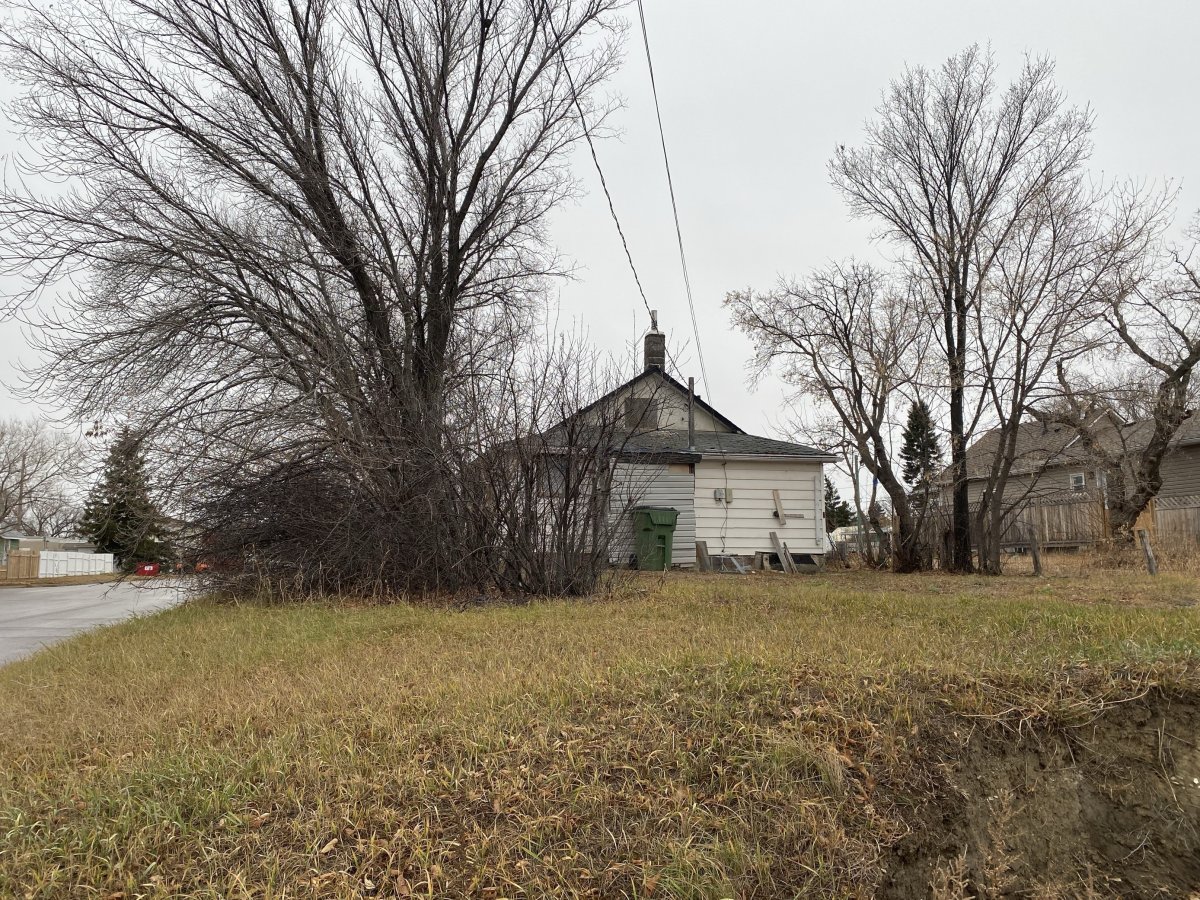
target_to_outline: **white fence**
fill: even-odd
[[[109,574],[115,572],[114,555],[63,551],[41,551],[38,569],[38,578],[100,574]]]

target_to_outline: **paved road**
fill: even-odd
[[[185,591],[169,583],[116,583],[62,586],[0,588],[0,664],[30,655],[45,646],[90,629],[170,607],[182,601]]]

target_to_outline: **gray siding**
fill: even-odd
[[[1008,478],[1004,491],[1004,503],[1011,504],[1072,491],[1071,474],[1083,472],[1086,476],[1088,491],[1094,491],[1097,487],[1096,472],[1083,466],[1068,466],[1049,466],[1035,478],[1033,474],[1012,475]],[[973,506],[982,500],[985,483],[982,479],[969,482],[968,489],[969,501]]]
[[[1170,498],[1194,495],[1200,495],[1200,447],[1190,446],[1171,451],[1164,459],[1162,467],[1163,484],[1158,496],[1164,498]]]
[[[683,464],[662,464],[646,465],[627,463],[618,463],[614,472],[611,509],[614,531],[611,557],[619,563],[625,562],[633,551],[631,508],[635,506],[652,506],[676,509],[679,513],[672,546],[672,564],[690,566],[695,564],[696,522],[694,504],[694,476],[690,466]]]

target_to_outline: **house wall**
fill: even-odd
[[[705,541],[710,553],[744,555],[773,550],[769,535],[774,530],[792,553],[825,553],[823,473],[821,464],[792,461],[755,461],[705,459],[695,465],[695,539]],[[781,527],[776,517],[772,489],[780,492],[787,523]],[[732,490],[732,503],[714,499],[714,490]]]
[[[1177,449],[1167,454],[1163,461],[1162,468],[1163,484],[1158,496],[1162,498],[1171,498],[1200,495],[1200,447],[1190,446]]]
[[[691,566],[695,564],[696,521],[693,501],[694,489],[694,475],[689,464],[653,464],[617,463],[614,472],[610,508],[610,514],[613,530],[610,558],[618,564],[625,564],[634,551],[631,509],[636,506],[652,506],[675,509],[679,512],[672,545],[672,566]]]
[[[1165,456],[1162,466],[1163,485],[1157,497],[1168,498],[1200,496],[1200,446],[1190,446],[1172,450]],[[1029,496],[1033,498],[1071,490],[1071,473],[1086,472],[1088,490],[1094,492],[1098,489],[1097,472],[1080,465],[1057,465],[1048,467],[1038,478]],[[1033,476],[1028,474],[1009,477],[1005,491],[1006,502],[1013,502],[1029,489]],[[969,497],[972,504],[977,503],[982,497],[983,481],[974,481],[969,484]]]
[[[1004,492],[1004,503],[1011,504],[1026,499],[1031,500],[1072,490],[1071,474],[1082,472],[1086,475],[1088,491],[1097,490],[1097,473],[1082,466],[1049,466],[1037,477],[1030,473],[1010,476],[1007,480]],[[969,502],[974,505],[981,501],[985,486],[984,480],[975,480],[968,483]],[[952,499],[947,490],[946,495],[947,503]]]
[[[653,399],[658,413],[658,430],[686,430],[688,426],[688,408],[687,397],[670,384],[652,379],[646,379],[632,386],[631,391],[633,396]],[[712,432],[729,432],[728,427],[718,421],[698,405],[694,405],[695,430],[699,431]]]
[[[658,413],[658,430],[686,430],[688,426],[688,408],[687,395],[660,378],[651,377],[642,379],[630,385],[608,401],[607,409],[603,411],[592,411],[585,417],[593,423],[615,415],[623,415],[626,398],[634,397],[654,400]],[[697,431],[729,433],[730,429],[697,404],[694,408],[694,422]]]

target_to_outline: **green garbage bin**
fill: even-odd
[[[636,561],[638,570],[664,571],[670,568],[672,553],[673,536],[679,512],[672,508],[646,507],[635,507],[633,511]]]

